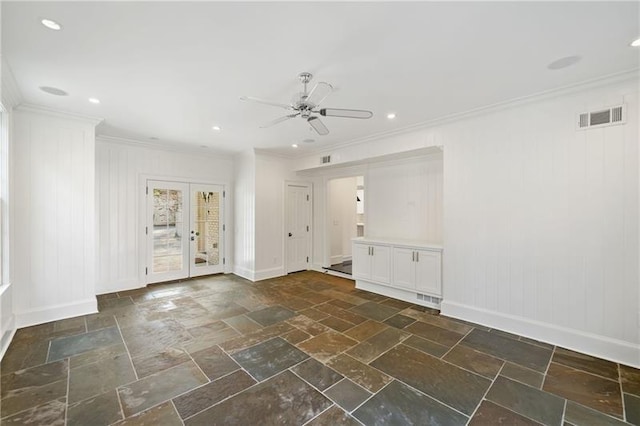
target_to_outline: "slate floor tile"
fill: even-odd
[[[136,415],[114,424],[116,426],[182,426],[183,423],[170,401],[166,402],[142,412]]]
[[[368,363],[407,338],[410,334],[394,328],[389,328],[379,333],[360,343],[345,353],[359,360],[364,363]]]
[[[271,326],[266,327],[260,330],[255,331],[239,337],[228,340],[219,344],[220,347],[230,354],[234,353],[288,332],[295,330],[295,326],[282,322]]]
[[[372,395],[371,393],[350,380],[345,378],[325,391],[324,394],[345,410],[349,412],[356,408]]]
[[[516,426],[537,426],[542,424],[535,421],[486,400],[484,400],[479,407],[469,423],[469,426],[491,426],[495,425]]]
[[[70,364],[70,368],[74,369],[82,366],[88,364],[104,360],[109,359],[121,354],[126,354],[126,348],[123,342],[112,345],[102,347],[69,357]]]
[[[191,361],[190,361],[164,371],[118,388],[118,392],[125,417],[129,417],[145,410],[155,405],[186,392],[208,382],[207,378],[203,375],[199,368]]]
[[[357,344],[355,340],[349,338],[342,334],[332,331],[328,331],[324,333],[307,340],[297,345],[301,349],[323,363],[324,362]]]
[[[618,380],[618,365],[613,362],[583,354],[566,349],[557,347],[553,355],[552,361],[556,363],[594,374],[614,380]]]
[[[260,382],[308,358],[308,355],[298,349],[281,338],[277,337],[265,342],[236,353],[232,356],[234,360],[244,368],[255,378]]]
[[[181,418],[185,419],[194,415],[229,397],[246,389],[257,382],[245,372],[238,370],[219,379],[206,384],[178,397],[174,398],[173,402]]]
[[[399,345],[372,362],[372,366],[463,413],[470,416],[489,387],[491,382],[485,378],[462,369],[419,351],[404,345]]]
[[[401,329],[415,322],[416,319],[400,314],[398,314],[391,317],[384,321],[384,323],[393,327]]]
[[[5,397],[0,402],[3,417],[12,415],[20,412],[66,396],[67,388],[67,380],[63,379],[55,382],[41,385],[34,385],[23,388],[20,388],[7,392]]]
[[[1,377],[1,389],[0,396],[4,398],[9,395],[31,387],[40,386],[48,384],[62,380],[66,380],[68,372],[68,360],[63,360],[34,367],[6,374]]]
[[[486,397],[486,399],[510,410],[546,425],[561,425],[565,401],[564,399],[557,396],[528,386],[498,375]]]
[[[347,336],[351,337],[351,338],[361,342],[388,328],[387,326],[379,322],[371,320],[368,320],[350,329],[344,333]]]
[[[640,425],[640,397],[634,395],[628,394],[624,394],[625,415],[626,420],[630,423],[636,425]]]
[[[253,320],[264,327],[269,326],[288,319],[295,316],[295,312],[280,305],[276,305],[256,311],[247,313],[246,315]]]
[[[112,389],[103,394],[87,399],[69,406],[67,416],[67,426],[84,426],[88,425],[97,426],[106,426],[116,422],[123,418],[116,390]]]
[[[292,368],[292,371],[319,390],[322,391],[341,380],[344,377],[335,371],[312,358],[310,358],[305,361]]]
[[[48,362],[56,361],[67,357],[85,352],[102,347],[108,346],[122,342],[120,333],[115,326],[95,331],[78,335],[59,338],[52,340],[49,352]]]
[[[250,388],[186,420],[184,424],[188,426],[199,425],[207,425],[207,426],[236,424],[241,425],[273,425],[280,424],[301,425],[318,415],[332,405],[330,400],[289,371],[284,372]]]
[[[328,361],[327,365],[346,377],[350,379],[364,388],[373,393],[378,391],[391,381],[392,378],[376,369],[357,360],[347,355],[341,354]]]
[[[209,379],[210,380],[214,380],[241,368],[236,362],[217,346],[216,346],[215,346],[192,353],[192,358]]]
[[[366,302],[350,309],[353,312],[373,320],[379,321],[383,321],[394,315],[401,310],[387,305],[383,305],[373,302]]]
[[[308,317],[304,315],[298,315],[287,320],[287,323],[294,326],[299,329],[313,336],[318,335],[329,330],[329,327],[319,323]]]
[[[340,408],[335,405],[330,408],[305,425],[308,426],[361,426],[361,423],[356,420]]]
[[[65,398],[55,399],[2,419],[2,426],[13,426],[24,425],[35,426],[65,426],[65,421],[66,405]]]
[[[450,349],[450,348],[420,337],[414,335],[403,341],[403,344],[419,350],[428,354],[436,357],[440,357],[446,354]]]
[[[36,366],[46,362],[49,348],[49,340],[37,341],[17,340],[13,339],[9,348],[5,353],[0,364],[0,371],[4,374]]]
[[[138,378],[142,378],[170,368],[174,366],[190,360],[189,356],[184,350],[175,348],[168,348],[159,353],[147,355],[131,359],[137,374]]]
[[[71,404],[90,397],[104,393],[121,385],[135,381],[136,377],[129,358],[127,354],[120,354],[110,358],[94,363],[85,365],[71,370],[69,380],[69,403]]]
[[[330,328],[339,332],[343,332],[350,329],[350,328],[354,327],[354,324],[349,322],[345,321],[333,316],[329,316],[329,317],[319,322]]]
[[[635,395],[640,397],[640,369],[635,368],[623,365],[620,365],[620,380],[622,384],[623,392]]]
[[[465,335],[455,332],[430,324],[425,323],[421,321],[418,321],[404,328],[404,331],[412,333],[418,336],[450,348],[461,340]]]
[[[614,416],[622,418],[623,414],[622,397],[620,390],[620,383],[578,370],[573,369],[556,363],[551,363],[546,376],[543,386],[543,390]]]
[[[264,328],[262,326],[245,315],[236,316],[224,319],[224,322],[239,332],[244,334]]]
[[[122,334],[132,357],[137,357],[145,354],[158,353],[168,347],[179,347],[184,343],[192,339],[191,335],[187,332],[183,326],[173,319],[162,319],[164,320],[149,321],[138,325],[121,328]]]
[[[566,423],[575,426],[589,425],[608,426],[621,426],[627,424],[620,420],[579,404],[572,401],[567,401],[564,418]]]
[[[466,424],[468,418],[460,413],[421,393],[395,380],[354,411],[353,416],[366,425],[462,425]]]
[[[461,343],[474,349],[504,360],[523,366],[542,373],[546,370],[552,354],[552,350],[544,348],[497,334],[477,329],[474,329],[463,339]]]
[[[541,389],[544,378],[543,374],[512,363],[506,362],[503,368],[500,373],[500,375],[507,377],[511,379],[536,388]]]
[[[442,359],[492,380],[498,373],[505,361],[503,361],[483,353],[461,345],[457,345],[448,352]]]

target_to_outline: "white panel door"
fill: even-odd
[[[394,284],[400,287],[415,290],[416,286],[415,250],[405,248],[399,248],[393,247],[393,270]]]
[[[371,278],[371,262],[372,256],[370,255],[371,251],[371,247],[367,244],[362,244],[354,243],[352,253],[352,273],[354,278],[370,280]]]
[[[189,274],[189,229],[188,225],[189,211],[189,185],[185,183],[160,181],[148,181],[147,188],[147,225],[146,232],[148,237],[147,262],[147,283],[152,283],[187,278]]]
[[[372,254],[371,267],[371,279],[381,283],[390,283],[391,275],[391,254],[390,247],[386,246],[371,245]]]
[[[218,185],[190,184],[190,232],[189,236],[190,242],[190,277],[224,272],[224,246],[223,187]]]
[[[310,197],[310,190],[309,186],[303,185],[287,184],[286,203],[286,216],[285,229],[286,235],[285,239],[286,243],[286,272],[289,273],[308,269],[308,265],[310,253],[310,234],[311,220]]]
[[[441,256],[440,252],[421,250],[416,251],[417,260],[415,263],[416,285],[416,289],[418,292],[431,294],[440,296],[442,294],[441,285]]]

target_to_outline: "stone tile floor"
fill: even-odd
[[[304,272],[253,284],[232,275],[208,277],[98,297],[100,313],[18,330],[1,364],[1,425],[207,425],[228,424],[251,425],[380,425],[384,424],[457,425],[591,425],[640,424],[640,370],[634,369],[536,341],[441,316],[435,311],[355,289],[352,281],[313,272]]]

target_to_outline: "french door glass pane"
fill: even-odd
[[[195,213],[194,222],[195,249],[194,266],[198,267],[214,265],[220,265],[219,241],[220,237],[220,192],[193,191],[193,198],[192,207]]]
[[[154,188],[153,193],[153,273],[163,272],[178,271],[183,269],[182,241],[183,236],[181,233],[183,221],[182,202],[183,194],[181,190],[171,190]]]

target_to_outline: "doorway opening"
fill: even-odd
[[[364,236],[365,228],[365,201],[364,176],[354,176],[328,180],[327,186],[327,202],[328,222],[326,239],[328,252],[325,257],[324,269],[348,276],[352,276],[352,238]]]
[[[224,203],[225,192],[223,186],[191,183],[152,180],[148,180],[146,190],[146,208],[147,265],[145,270],[148,283],[155,283],[224,272]]]

